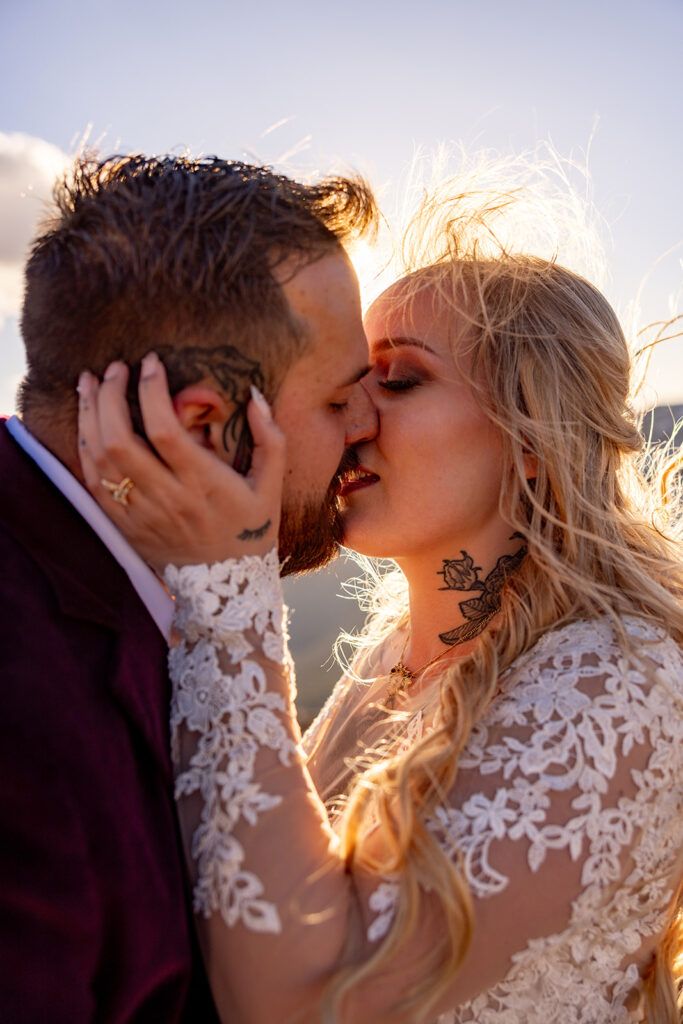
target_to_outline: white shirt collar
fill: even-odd
[[[173,600],[157,576],[135,551],[89,493],[51,452],[32,436],[17,416],[12,416],[7,422],[7,429],[14,439],[39,467],[95,532],[124,571],[165,639],[169,641],[174,607]]]

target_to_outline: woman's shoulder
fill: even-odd
[[[637,722],[639,729],[650,727],[668,733],[673,729],[683,741],[683,650],[662,627],[636,617],[624,616],[616,624],[606,619],[578,620],[546,632],[531,649],[517,659],[502,676],[498,700],[494,702],[485,718],[490,725],[503,725],[513,720],[520,726],[535,730],[551,727],[555,737],[568,728],[582,736],[589,730],[585,722],[601,720],[601,728],[610,726],[621,731],[627,730],[626,722]]]
[[[462,803],[462,814],[473,816],[473,835],[479,826],[474,819],[484,808],[499,832],[530,838],[536,852],[571,844],[574,828],[585,829],[599,859],[599,835],[610,835],[618,820],[628,831],[638,821],[653,841],[646,863],[654,864],[661,853],[680,848],[683,769],[683,652],[664,629],[634,617],[620,620],[626,635],[606,620],[572,622],[545,634],[502,678],[499,694],[473,728],[460,760],[462,792],[477,794],[473,801]],[[552,825],[549,809],[554,801],[570,800],[570,816],[562,826]]]
[[[669,673],[683,686],[683,650],[667,632],[664,627],[635,616],[621,616],[617,623],[605,618],[575,620],[545,632],[530,649],[516,659],[507,671],[506,676],[510,681],[504,689],[511,689],[512,680],[518,682],[519,676],[543,670],[547,676],[555,668],[563,674],[582,667],[597,676],[601,670],[613,669],[616,662],[622,667],[638,665],[646,674],[659,670]]]

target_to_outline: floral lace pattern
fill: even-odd
[[[461,771],[495,779],[495,786],[482,786],[459,805],[439,806],[428,823],[449,855],[459,851],[474,898],[492,897],[506,889],[510,880],[490,863],[500,842],[525,842],[530,874],[538,872],[550,851],[565,850],[572,861],[581,863],[581,891],[573,901],[566,931],[531,941],[513,957],[510,972],[496,987],[440,1017],[439,1024],[508,1024],[545,1024],[549,1020],[622,1024],[643,1019],[639,1009],[626,1010],[626,998],[639,990],[640,979],[635,957],[644,940],[664,928],[683,845],[683,657],[674,642],[634,619],[624,625],[633,637],[644,640],[643,653],[655,667],[654,684],[638,666],[623,656],[607,623],[578,622],[547,635],[507,673],[500,697],[474,730],[460,760]],[[370,908],[376,913],[367,938],[377,940],[389,931],[398,892],[386,881],[374,892]],[[632,794],[606,798],[620,758],[629,758],[643,743],[650,752],[644,768],[631,770]],[[552,812],[557,794],[570,796],[572,817],[560,823]]]
[[[266,811],[280,804],[282,798],[264,792],[255,777],[255,761],[261,746],[277,751],[281,764],[289,764],[296,748],[277,712],[285,712],[284,697],[268,691],[264,667],[248,656],[257,651],[279,664],[285,657],[284,615],[277,554],[274,550],[263,558],[253,556],[209,566],[167,567],[163,578],[176,599],[175,624],[183,639],[168,655],[173,689],[171,728],[173,762],[178,765],[185,730],[201,734],[187,768],[176,777],[176,800],[196,794],[202,797],[201,821],[193,835],[192,852],[199,873],[194,892],[194,911],[208,917],[218,910],[229,927],[239,921],[255,931],[278,932],[281,928],[277,906],[265,899],[262,881],[244,867],[244,850],[232,832],[240,817],[253,826]]]
[[[683,842],[683,653],[668,637],[638,620],[628,619],[623,623],[641,657],[624,655],[608,622],[577,622],[547,634],[505,673],[498,697],[472,732],[461,758],[455,788],[427,821],[446,853],[461,858],[474,900],[496,900],[511,887],[500,850],[521,846],[529,879],[539,878],[550,863],[575,865],[576,888],[567,894],[566,926],[561,931],[521,940],[501,981],[439,1017],[440,1024],[631,1024],[643,1020],[638,1000],[642,949],[663,929],[680,872]],[[280,914],[260,877],[246,864],[244,824],[257,826],[283,799],[265,790],[258,765],[291,765],[299,755],[287,719],[286,697],[268,684],[271,665],[288,665],[278,561],[273,551],[264,559],[252,557],[208,567],[169,568],[164,576],[177,601],[176,625],[184,637],[169,657],[173,685],[172,738],[178,800],[195,801],[198,824],[192,835],[192,856],[197,866],[194,911],[207,917],[218,911],[228,926],[240,923],[254,932],[283,932]],[[400,892],[396,879],[385,878],[370,892],[367,940],[372,945],[388,934]],[[326,749],[326,728],[333,728],[336,703],[347,693],[342,682],[304,743]],[[401,739],[402,747],[415,743],[428,727],[419,711]]]

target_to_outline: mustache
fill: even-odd
[[[344,452],[341,459],[332,481],[332,486],[337,487],[343,480],[346,475],[359,467],[360,463],[359,455],[354,447],[348,447]]]

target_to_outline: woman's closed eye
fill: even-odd
[[[377,382],[379,387],[387,391],[394,392],[407,391],[419,386],[422,382],[419,378],[406,375],[401,377],[381,379]]]

